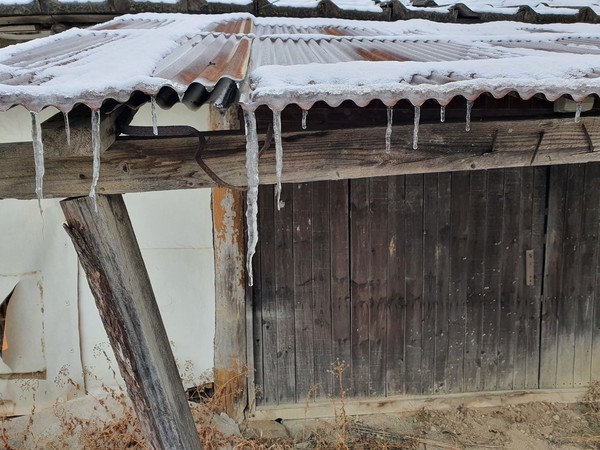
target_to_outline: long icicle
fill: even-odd
[[[246,142],[246,158],[247,180],[248,187],[246,215],[248,239],[247,240],[247,263],[248,282],[249,286],[253,285],[252,259],[255,253],[258,240],[258,222],[257,224],[258,213],[259,159],[259,152],[258,139],[256,127],[256,120],[254,112],[244,110],[244,115]]]
[[[69,118],[68,112],[64,111],[66,112],[63,112],[64,119],[65,131],[67,141],[67,145],[70,146],[71,140],[71,134]]]
[[[418,149],[418,136],[419,132],[420,114],[420,106],[415,106],[414,109],[414,119],[413,140],[413,149]]]
[[[39,210],[41,215],[43,214],[42,204],[41,201],[43,197],[43,179],[45,171],[44,162],[44,151],[43,146],[41,124],[39,120],[38,113],[31,112],[31,132],[33,144],[35,168],[36,182],[35,190],[38,201]]]
[[[466,114],[466,120],[465,131],[469,132],[470,131],[471,123],[471,116],[473,104],[473,101],[467,101]]]
[[[96,193],[96,188],[100,172],[100,110],[93,110],[91,119],[92,133],[93,166],[93,171],[92,182],[89,193],[89,197],[92,198],[95,212],[97,212]]]
[[[283,165],[283,152],[281,132],[281,112],[277,111],[273,111],[273,132],[275,144],[276,172],[277,183],[275,193],[276,191],[276,197],[277,209],[279,210],[285,206],[285,203],[281,201],[281,181]]]
[[[304,110],[303,108],[302,113],[302,118],[301,125],[303,130],[306,130],[307,128],[307,122],[308,110]]]
[[[156,137],[158,135],[158,131],[157,112],[157,106],[156,97],[152,95],[151,100],[151,114],[153,133]]]
[[[393,123],[393,108],[388,106],[387,111],[387,125],[385,137],[386,141],[386,153],[390,154],[391,148],[392,125]]]
[[[577,102],[576,105],[575,116],[575,120],[574,118],[575,123],[580,123],[582,108],[582,104],[581,102]]]
[[[446,112],[446,108],[443,104],[440,108],[440,122],[445,122]]]

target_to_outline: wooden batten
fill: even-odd
[[[465,131],[465,123],[420,124],[418,149],[412,146],[413,125],[393,126],[391,152],[385,153],[385,127],[374,128],[289,132],[283,134],[284,162],[282,182],[303,182],[407,174],[593,162],[600,160],[600,117],[584,117],[579,124],[571,119],[560,119],[496,121],[471,123],[471,132]],[[101,174],[97,190],[103,194],[210,187],[217,184],[196,164],[195,155],[199,148],[198,137],[178,138],[123,139],[116,141],[102,156]],[[0,144],[0,198],[34,198],[35,180],[31,144]],[[84,196],[89,191],[92,164],[90,157],[56,157],[49,155],[46,159],[46,173],[44,181],[44,194],[48,197]],[[246,185],[245,154],[245,137],[239,133],[207,136],[202,158],[217,175],[230,184],[241,186]],[[260,157],[260,180],[262,184],[275,184],[275,156],[272,144]],[[261,145],[266,136],[260,135]]]
[[[122,196],[118,195],[108,196],[98,195],[96,213],[93,199],[86,197],[62,200],[61,205],[67,221],[66,229],[72,240],[86,274],[93,295],[139,421],[148,447],[152,449],[201,449],[200,440],[186,398],[169,342],[150,282]]]

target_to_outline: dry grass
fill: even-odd
[[[418,439],[373,428],[359,423],[349,416],[346,411],[347,389],[344,377],[348,365],[342,361],[335,361],[330,370],[335,379],[337,395],[330,395],[335,418],[330,426],[302,433],[295,437],[274,439],[266,437],[245,437],[236,433],[223,433],[215,421],[226,405],[231,403],[232,398],[240,394],[235,386],[243,386],[248,374],[247,368],[237,365],[230,373],[230,379],[212,389],[210,382],[198,383],[198,388],[187,390],[188,397],[195,399],[189,406],[204,450],[230,449],[235,450],[292,450],[302,443],[302,448],[330,450],[370,449],[377,450],[404,450],[417,448]],[[17,448],[45,448],[51,450],[62,450],[66,448],[100,448],[108,450],[127,449],[147,449],[130,400],[120,388],[106,385],[92,373],[87,373],[100,387],[101,395],[92,396],[93,408],[85,418],[80,417],[66,404],[56,404],[52,410],[60,425],[60,432],[50,440],[47,436],[34,436],[33,427],[36,410],[32,410],[20,439],[11,439],[4,426],[0,434],[0,447],[12,450],[11,442],[22,442]],[[70,377],[66,369],[57,376],[56,382],[70,384],[79,391],[79,387]],[[315,384],[306,395],[306,409],[322,387]],[[115,384],[118,376],[111,368]],[[98,352],[109,360],[103,349]],[[212,378],[207,374],[206,379]]]

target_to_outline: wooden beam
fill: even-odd
[[[65,227],[71,238],[85,272],[135,410],[148,447],[152,449],[201,449],[200,440],[185,395],[176,365],[150,282],[123,199],[120,195],[108,196],[98,195],[96,213],[92,199],[85,197],[62,200],[61,204],[67,223]]]
[[[471,131],[466,133],[464,123],[443,123],[421,124],[417,150],[412,149],[412,125],[400,125],[393,128],[391,153],[385,153],[385,128],[372,128],[320,131],[288,132],[283,135],[284,159],[283,182],[296,182],[434,172],[488,169],[492,168],[600,162],[600,117],[587,117],[575,124],[572,118],[565,119],[479,122],[471,124]],[[116,193],[213,187],[217,184],[201,170],[193,159],[199,147],[197,138],[156,138],[132,140],[118,140],[103,154],[98,192],[106,194]],[[35,180],[31,144],[0,144],[0,198],[33,198]],[[89,191],[92,163],[89,157],[47,157],[44,193],[49,197],[84,195]],[[211,169],[231,185],[246,184],[245,159],[245,139],[243,135],[208,136],[203,158]],[[272,146],[260,157],[261,183],[272,184],[276,181],[274,151]]]
[[[381,398],[348,399],[344,406],[347,416],[354,416],[370,414],[399,414],[418,411],[425,408],[429,411],[455,409],[460,407],[471,408],[497,407],[537,402],[562,403],[576,403],[582,400],[588,388],[571,388],[567,389],[546,389],[515,391],[474,392],[451,394],[410,396],[406,395],[392,396]],[[340,400],[333,398],[323,401],[284,405],[263,406],[257,409],[250,421],[277,420],[302,420],[311,419],[334,418],[342,405]]]
[[[78,107],[69,113],[70,133],[70,144],[68,144],[64,117],[62,113],[57,114],[50,118],[42,124],[42,132],[45,157],[66,156],[92,156],[91,110],[86,107]],[[124,105],[107,114],[101,114],[100,129],[100,151],[104,152],[115,142],[118,131],[120,125],[127,125],[133,119],[134,111]]]

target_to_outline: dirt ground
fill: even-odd
[[[584,404],[544,403],[530,403],[504,407],[466,409],[462,408],[439,411],[420,411],[403,415],[382,414],[347,418],[347,436],[348,448],[399,449],[484,449],[497,448],[521,450],[535,450],[558,449],[568,450],[600,448],[600,413]],[[330,421],[284,421],[280,424],[288,431],[293,448],[345,448],[340,437],[341,423],[339,419]],[[285,440],[281,439],[280,444],[284,445]]]

